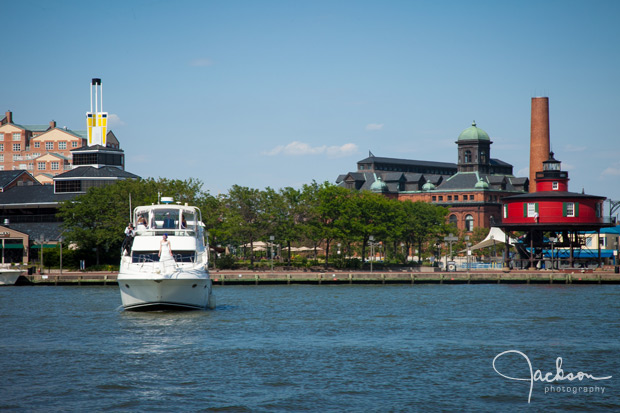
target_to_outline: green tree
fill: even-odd
[[[251,265],[254,265],[254,242],[259,240],[265,234],[265,226],[263,204],[260,190],[234,185],[223,198],[222,203],[223,217],[222,228],[227,234],[228,238],[234,240],[240,244],[249,244]]]

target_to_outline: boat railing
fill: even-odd
[[[185,236],[196,237],[196,231],[189,229],[175,229],[177,228],[169,229],[162,229],[158,228],[156,229],[140,229],[136,230],[135,235],[138,236],[163,236],[165,233],[169,236]]]

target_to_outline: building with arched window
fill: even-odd
[[[514,177],[512,165],[490,157],[491,141],[488,134],[473,122],[471,126],[460,133],[457,140],[457,164],[440,162],[408,160],[392,158],[376,157],[370,153],[368,158],[358,161],[358,171],[340,175],[335,182],[340,186],[360,190],[369,190],[382,193],[386,196],[402,200],[423,201],[449,208],[448,222],[461,230],[471,232],[477,227],[488,228],[501,222],[501,201],[504,197],[528,192],[529,181],[527,177]]]

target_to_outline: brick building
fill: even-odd
[[[388,197],[404,200],[428,202],[449,208],[448,221],[461,230],[470,232],[477,227],[489,228],[500,223],[502,215],[501,199],[507,196],[528,192],[529,178],[513,176],[513,166],[501,160],[491,158],[491,141],[488,134],[474,123],[470,127],[464,130],[459,136],[456,142],[458,149],[458,160],[457,164],[438,162],[409,160],[371,156],[358,162],[358,171],[338,176],[336,183],[341,186],[361,190],[368,190],[381,193]]]
[[[58,128],[54,120],[45,125],[26,125],[14,123],[12,112],[7,111],[4,118],[0,122],[0,171],[19,170],[24,170],[30,173],[40,182],[44,184],[51,184],[53,177],[73,169],[73,156],[72,151],[87,146],[87,132],[70,130],[66,128]],[[113,149],[119,149],[119,142],[110,130],[107,134],[107,147]]]

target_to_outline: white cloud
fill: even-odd
[[[607,168],[601,173],[601,175],[606,176],[620,176],[620,166],[615,165]]]
[[[380,130],[383,128],[384,124],[372,123],[367,125],[366,126],[365,130]]]
[[[331,146],[327,148],[327,155],[333,157],[341,157],[351,155],[357,153],[358,149],[357,145],[352,143],[348,143],[341,146]]]
[[[210,59],[206,58],[197,58],[199,59],[195,59],[190,62],[190,66],[197,67],[205,67],[212,66],[214,62]]]
[[[340,157],[349,155],[357,152],[358,148],[354,143],[349,143],[339,146],[327,146],[325,145],[313,147],[305,142],[294,141],[286,145],[279,145],[272,149],[262,153],[267,156],[284,155],[291,156],[314,155],[326,154],[331,157]]]
[[[124,126],[125,124],[126,123],[122,121],[118,115],[114,114],[109,114],[108,119],[109,126]]]

